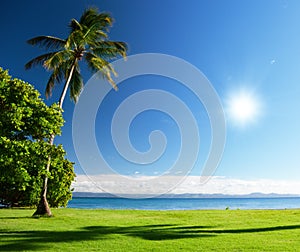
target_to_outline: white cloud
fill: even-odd
[[[75,192],[106,192],[114,194],[157,194],[161,192],[178,194],[187,193],[191,193],[208,194],[219,193],[233,195],[238,195],[254,193],[258,192],[263,193],[294,194],[300,194],[300,181],[273,180],[267,179],[246,180],[222,177],[214,176],[206,184],[200,184],[200,176],[194,176],[182,177],[183,181],[172,188],[170,186],[174,181],[178,181],[178,176],[150,177],[124,177],[117,175],[93,175],[95,176],[78,175],[73,185]]]

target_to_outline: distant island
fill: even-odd
[[[185,193],[187,194],[166,194],[158,196],[149,194],[141,195],[140,194],[138,198],[164,198],[162,199],[169,198],[177,198],[175,199],[192,198],[198,199],[201,198],[277,198],[296,197],[300,197],[300,195],[294,194],[281,194],[271,193],[267,194],[261,193],[255,193],[240,195],[217,194],[191,194]],[[132,196],[134,195],[126,194],[118,194],[121,196],[112,195],[114,194],[104,193],[82,192],[73,192],[73,197],[79,197],[88,198],[86,197],[95,198],[136,198]]]

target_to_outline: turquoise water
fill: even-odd
[[[69,202],[68,207],[71,208],[96,209],[130,209],[153,210],[183,210],[206,209],[227,209],[225,208],[234,209],[277,209],[296,208],[300,208],[300,197],[274,198],[203,198],[199,199],[189,198],[176,199],[172,198],[165,199],[161,198],[141,199],[108,198],[75,197]]]

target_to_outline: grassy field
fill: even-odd
[[[107,210],[53,209],[54,218],[31,218],[33,210],[23,209],[0,209],[0,251],[123,251],[236,251],[300,251],[300,210],[216,210],[170,211]]]

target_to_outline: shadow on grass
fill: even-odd
[[[280,231],[285,230],[300,229],[300,225],[287,225],[289,226],[285,226],[265,227],[258,228],[240,229],[208,229],[210,230],[204,229],[200,229],[197,227],[190,227],[192,226],[186,227],[184,226],[180,227],[176,227],[173,229],[182,230],[185,234],[188,233],[211,233],[209,234],[216,233],[214,234],[223,233],[230,233],[234,234],[245,233],[254,233],[265,232]]]
[[[175,225],[157,225],[135,226],[120,227],[116,226],[94,226],[84,227],[78,230],[62,231],[22,231],[18,232],[14,231],[0,231],[0,251],[40,250],[47,248],[51,248],[51,243],[78,242],[107,239],[113,239],[112,235],[120,235],[140,238],[146,240],[152,241],[181,239],[186,238],[196,238],[214,236],[209,234],[184,233],[184,231],[182,230],[171,229]],[[5,240],[5,244],[1,244],[1,240]]]
[[[114,239],[111,235],[120,235],[134,237],[150,241],[155,241],[181,239],[187,239],[211,237],[224,233],[235,234],[278,231],[287,230],[300,229],[300,225],[281,226],[243,229],[216,229],[215,227],[207,226],[183,226],[169,225],[157,225],[135,226],[122,227],[114,226],[88,226],[77,230],[63,231],[22,231],[18,232],[8,231],[4,231],[0,232],[1,241],[5,240],[5,244],[0,244],[0,251],[36,250],[40,250],[44,248],[51,248],[51,244],[55,243],[70,242],[79,242],[106,239]]]

